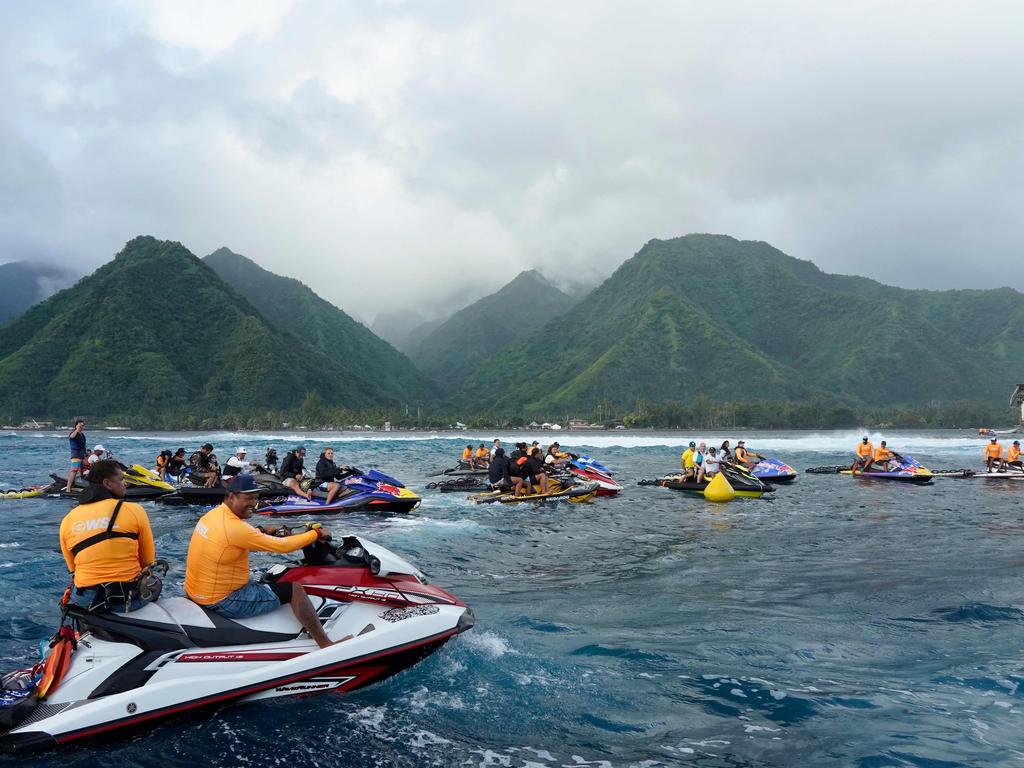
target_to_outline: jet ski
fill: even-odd
[[[610,471],[600,463],[586,456],[580,456],[570,460],[567,466],[569,472],[585,481],[598,483],[597,496],[609,496],[616,495],[622,490],[622,486],[613,478]]]
[[[145,486],[157,488],[169,492],[175,489],[170,483],[160,479],[158,474],[138,464],[134,464],[129,467],[122,466],[126,485],[130,487],[133,486],[145,487]]]
[[[474,615],[467,605],[443,589],[429,584],[419,569],[383,547],[361,537],[347,536],[338,543],[318,542],[304,549],[302,562],[274,565],[263,575],[265,581],[303,584],[331,641],[351,637],[322,650],[304,633],[288,604],[257,618],[229,620],[184,598],[163,598],[129,614],[95,613],[70,605],[66,614],[79,633],[77,643],[71,626],[63,626],[41,671],[25,670],[28,694],[0,697],[0,751],[19,751],[65,744],[210,705],[353,691],[388,678],[429,656],[453,637],[473,627]]]
[[[732,465],[722,465],[722,472],[735,491],[737,497],[752,498],[760,498],[766,493],[774,492],[774,488],[770,485],[755,477],[746,470]],[[667,475],[657,483],[663,487],[695,494],[703,495],[704,490],[709,484],[709,480],[698,482],[694,479],[687,479],[682,475]]]
[[[541,493],[538,486],[534,486],[534,492],[514,497],[512,490],[496,490],[472,495],[468,498],[476,503],[516,503],[527,502],[536,503],[552,501],[567,501],[575,503],[591,500],[597,493],[599,485],[595,482],[581,482],[569,481],[563,482],[553,478],[549,484],[549,493]]]
[[[207,488],[203,486],[193,485],[186,481],[174,487],[174,492],[158,498],[158,503],[177,505],[213,506],[222,503],[226,495],[226,489],[222,484]],[[259,499],[280,499],[293,493],[292,489],[283,484],[277,476],[269,474],[255,474],[254,478],[260,487],[259,492]]]
[[[872,465],[872,469],[867,472],[860,470],[853,471],[849,469],[841,470],[839,474],[848,476],[852,475],[860,479],[883,480],[893,480],[921,484],[930,482],[934,476],[932,472],[912,457],[907,455],[898,455],[883,464],[877,462]]]
[[[1004,470],[995,470],[993,471],[981,470],[976,471],[970,476],[975,477],[991,479],[1024,479],[1024,470],[1013,467],[1009,467]]]
[[[55,473],[51,473],[50,477],[54,481],[42,491],[41,495],[49,497],[72,498],[77,498],[82,491],[88,487],[88,482],[76,475],[72,487],[72,493],[65,493],[66,481],[66,476],[63,477]],[[125,499],[129,501],[139,501],[154,500],[170,493],[170,491],[148,485],[138,486],[132,486],[126,485]]]
[[[0,491],[0,499],[6,499],[13,500],[33,498],[43,494],[47,486],[36,485]]]
[[[312,500],[292,494],[282,500],[267,500],[257,507],[256,514],[271,515],[324,514],[361,511],[401,513],[411,512],[421,501],[420,497],[394,478],[371,469],[368,473],[349,476],[340,481],[343,487],[329,505],[326,501],[327,492],[322,490],[314,491]]]
[[[751,468],[751,473],[757,478],[763,481],[773,483],[784,483],[793,481],[797,476],[796,470],[789,465],[774,457],[769,457],[761,460]]]

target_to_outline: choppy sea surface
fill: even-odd
[[[332,529],[361,534],[403,554],[475,609],[478,625],[411,670],[356,694],[257,704],[156,725],[142,734],[28,758],[37,766],[505,766],[512,768],[603,766],[986,766],[1024,763],[1024,482],[939,479],[926,488],[807,473],[764,500],[740,500],[721,506],[635,481],[673,470],[690,437],[716,443],[742,434],[559,433],[561,444],[604,460],[626,487],[621,497],[573,505],[475,506],[462,495],[423,491],[424,504],[411,516],[349,515],[331,520]],[[0,501],[0,672],[31,664],[59,619],[55,603],[68,579],[57,541],[58,524],[72,502],[57,500]],[[148,434],[105,432],[88,434],[127,462],[150,464],[160,448],[194,448],[209,439],[223,460],[240,444],[258,458],[269,444],[281,451],[301,441],[314,459],[323,445],[334,444],[341,463],[381,469],[421,491],[430,472],[450,464],[461,446],[512,434]],[[0,489],[45,481],[48,472],[67,468],[66,438],[56,433],[0,434]],[[749,447],[804,468],[847,462],[860,433],[748,433]],[[897,432],[884,434],[892,447],[934,468],[979,466],[984,442],[965,432]],[[201,509],[149,505],[159,555],[176,564],[164,589],[179,594],[187,542]],[[253,555],[253,566],[272,563],[274,556]]]

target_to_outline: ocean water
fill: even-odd
[[[770,498],[719,505],[635,482],[674,469],[689,435],[646,433],[561,433],[561,443],[605,461],[626,487],[622,496],[578,505],[474,506],[461,495],[423,491],[424,503],[412,516],[348,515],[328,523],[336,531],[354,531],[398,551],[475,609],[478,625],[417,666],[377,686],[351,695],[255,704],[156,725],[145,733],[30,758],[38,766],[205,765],[314,766],[485,766],[540,768],[592,766],[986,766],[1024,763],[1024,596],[1024,482],[938,479],[926,488],[805,474]],[[32,663],[38,642],[54,632],[66,574],[57,543],[57,525],[71,503],[57,500],[0,501],[0,672]],[[459,435],[89,434],[124,460],[148,463],[160,448],[194,447],[210,439],[223,459],[240,443],[258,457],[268,444],[283,450],[301,440],[314,458],[321,446],[334,443],[341,461],[394,474],[417,491],[467,443],[490,442],[494,434]],[[56,433],[0,434],[0,489],[44,480],[48,471],[66,467],[65,439]],[[859,433],[780,432],[748,435],[750,447],[804,468],[848,461]],[[984,442],[966,432],[886,433],[890,445],[934,468],[978,466]],[[160,555],[176,564],[165,589],[179,591],[187,542],[201,509],[148,506]],[[692,435],[712,443],[733,435]],[[253,564],[268,564],[275,557],[258,555]]]

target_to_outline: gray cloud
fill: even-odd
[[[386,307],[416,305],[428,316],[493,290],[532,265],[565,284],[606,275],[648,239],[705,230],[764,240],[824,268],[916,287],[1024,286],[1016,266],[1024,237],[1019,211],[1024,193],[1024,102],[1016,95],[1024,68],[1019,45],[1024,13],[1017,4],[741,3],[325,3],[209,5],[185,3],[144,5],[40,5],[10,9],[0,36],[0,200],[0,260],[33,253],[97,266],[137,232],[178,239],[201,255],[223,244],[314,286],[321,294],[366,319]]]

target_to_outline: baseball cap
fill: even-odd
[[[235,476],[226,482],[225,486],[228,492],[235,493],[257,493],[259,490],[259,486],[251,475],[247,474],[240,474]]]

